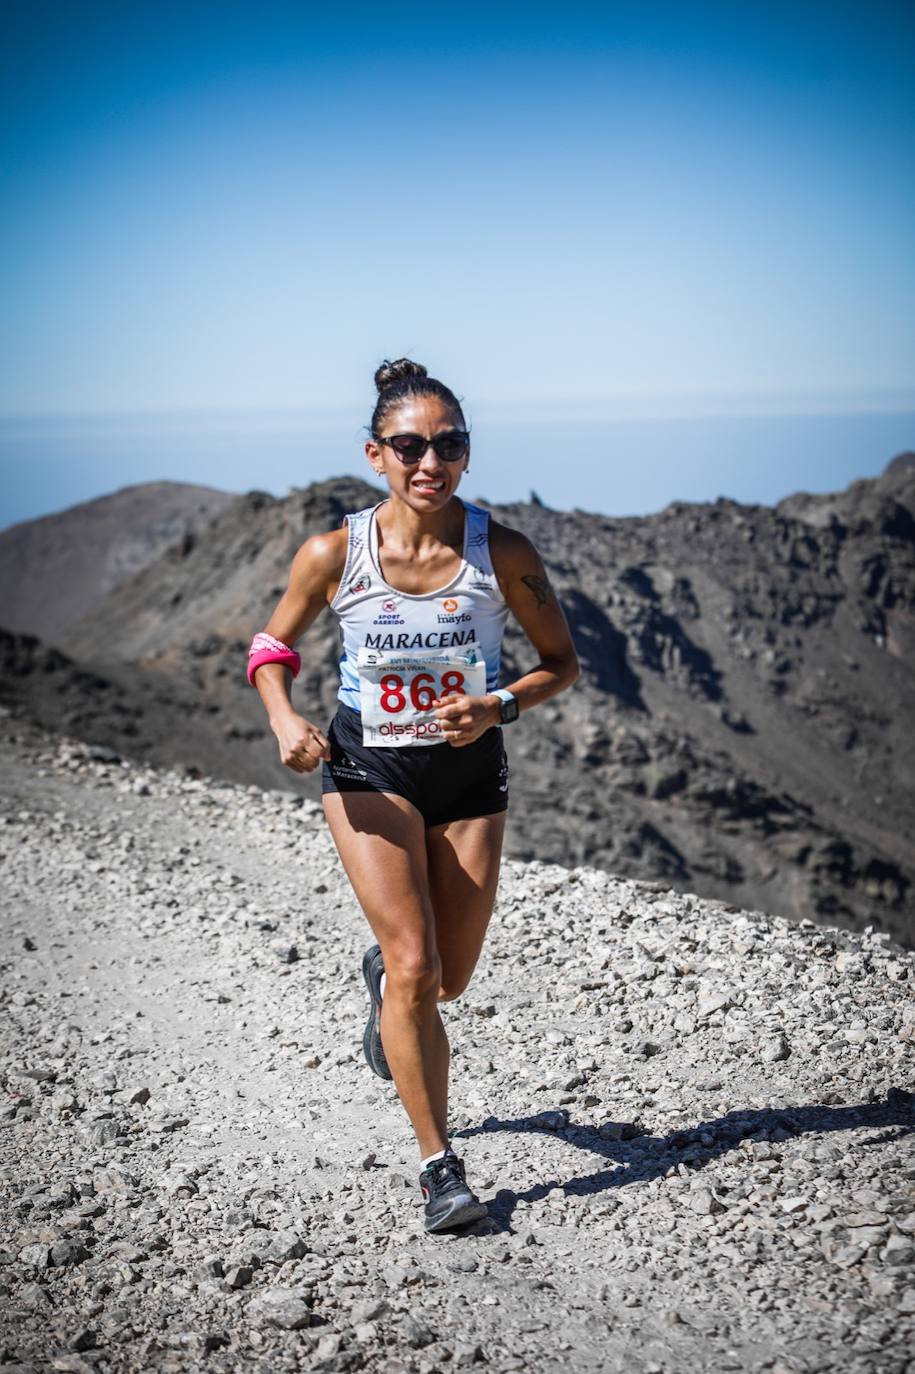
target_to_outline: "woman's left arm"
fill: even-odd
[[[522,532],[490,521],[490,554],[500,588],[510,609],[539,656],[539,664],[506,687],[517,698],[521,713],[554,696],[574,683],[580,675],[580,667],[568,625],[536,548]],[[470,743],[501,718],[501,700],[492,694],[477,698],[466,697],[438,702],[436,712],[451,744],[457,746]]]

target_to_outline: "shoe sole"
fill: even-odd
[[[446,1214],[437,1218],[432,1222],[426,1219],[425,1226],[426,1231],[432,1233],[457,1227],[464,1226],[488,1216],[488,1210],[485,1203],[474,1200],[469,1200],[466,1202],[458,1203]]]
[[[365,953],[362,963],[362,974],[373,1006],[363,1036],[363,1049],[366,1060],[373,1073],[387,1081],[392,1081],[392,1075],[385,1059],[379,1062],[374,1053],[376,1035],[376,1022],[380,1017],[380,1001],[377,997],[373,974],[373,967],[380,950],[379,945],[373,945]],[[380,1028],[377,1033],[377,1039],[380,1046]]]

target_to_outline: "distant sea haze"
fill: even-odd
[[[744,503],[772,504],[794,491],[839,491],[858,478],[878,475],[897,452],[915,448],[915,409],[838,413],[581,419],[570,404],[568,420],[557,416],[556,407],[544,418],[489,418],[482,407],[468,417],[473,433],[470,471],[460,487],[463,497],[501,503],[528,499],[532,490],[548,506],[618,515],[649,514],[676,500],[704,503],[723,495]],[[371,478],[363,452],[368,416],[343,407],[318,418],[292,411],[139,416],[10,418],[0,420],[0,458],[3,464],[0,527],[50,513],[136,483],[163,480],[181,481],[241,492],[255,487],[282,496],[292,487],[347,474]]]

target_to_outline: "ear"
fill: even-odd
[[[372,440],[368,440],[365,444],[365,451],[367,459],[376,476],[381,477],[384,475],[384,467],[381,446]]]

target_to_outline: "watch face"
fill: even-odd
[[[516,720],[519,714],[519,704],[517,699],[513,698],[507,702],[503,699],[501,707],[501,719],[502,723],[510,723]]]

